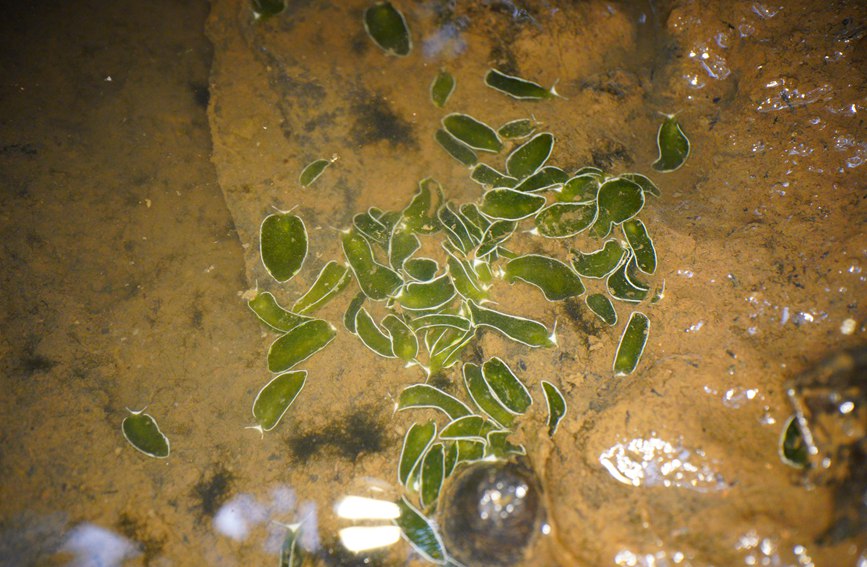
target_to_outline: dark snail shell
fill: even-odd
[[[466,565],[496,567],[518,564],[540,529],[544,516],[541,488],[532,470],[521,462],[487,462],[470,465],[454,475],[445,490],[440,520],[446,547],[450,555]]]

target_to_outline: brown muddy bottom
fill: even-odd
[[[634,374],[615,378],[610,367],[629,309],[609,328],[579,303],[548,302],[531,288],[499,284],[502,309],[557,325],[558,348],[531,350],[486,331],[467,356],[500,357],[520,372],[537,401],[514,433],[544,497],[544,515],[520,562],[529,565],[859,565],[866,562],[863,499],[864,365],[843,383],[819,379],[825,358],[865,342],[867,140],[864,135],[867,10],[860,2],[583,2],[395,2],[411,27],[414,50],[405,58],[388,57],[366,36],[361,17],[369,2],[290,2],[286,12],[257,22],[248,1],[222,0],[206,5],[19,5],[2,24],[0,156],[3,278],[0,527],[0,565],[275,565],[290,525],[303,524],[297,544],[309,565],[430,565],[404,542],[355,555],[341,546],[338,530],[360,523],[337,516],[333,506],[347,494],[394,502],[402,493],[396,473],[403,435],[424,413],[392,412],[402,388],[425,380],[423,373],[372,353],[339,325],[351,294],[344,293],[315,314],[339,327],[328,350],[304,362],[309,382],[278,426],[263,436],[250,428],[252,400],[270,378],[264,356],[276,336],[256,322],[241,295],[257,286],[291,306],[330,259],[341,259],[338,231],[368,207],[400,211],[425,176],[441,181],[448,199],[461,203],[478,199],[483,191],[436,143],[433,136],[446,112],[463,112],[494,125],[530,116],[558,138],[551,161],[570,171],[584,166],[649,175],[662,191],[642,212],[660,259],[651,283],[666,286],[663,301],[642,307],[652,322],[647,348]],[[306,222],[312,246],[304,268],[289,285],[274,284],[258,260],[258,225],[273,210],[292,210]],[[785,464],[779,455],[782,429],[797,407],[788,400],[792,386],[823,399],[819,439],[831,439],[803,471]],[[151,459],[129,447],[120,432],[123,417],[146,406],[172,443],[169,459]],[[676,114],[693,147],[685,166],[669,174],[652,170],[661,114]],[[561,97],[538,102],[516,101],[486,87],[482,78],[491,67],[556,88]],[[547,435],[540,380],[558,385],[569,410],[552,438]],[[458,86],[443,110],[431,104],[428,86],[442,67],[455,76]],[[307,162],[338,156],[314,186],[301,189],[297,177]],[[438,378],[437,385],[459,394],[459,365]],[[542,247],[562,254],[592,242],[580,239]]]

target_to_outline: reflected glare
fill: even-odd
[[[400,509],[394,502],[369,498],[354,496],[346,496],[339,501],[335,507],[335,513],[342,518],[352,520],[391,520],[400,517]]]
[[[350,551],[356,553],[391,546],[400,540],[401,534],[401,529],[397,526],[389,525],[387,526],[356,526],[340,529],[338,533],[341,542],[344,547]]]

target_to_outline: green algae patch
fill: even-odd
[[[271,372],[284,372],[318,352],[330,343],[336,337],[336,329],[325,320],[313,319],[294,328],[273,342],[268,353],[268,367]]]
[[[471,415],[459,418],[451,422],[444,427],[440,434],[440,439],[456,440],[460,439],[467,440],[475,440],[484,443],[487,432],[491,430],[493,426],[483,417],[478,415]]]
[[[423,459],[420,472],[420,486],[419,495],[422,506],[427,509],[431,508],[438,498],[445,476],[445,455],[444,448],[442,443],[434,443],[428,450]]]
[[[402,212],[402,222],[404,227],[413,233],[428,234],[432,233],[439,229],[438,219],[436,213],[443,201],[443,192],[442,187],[435,179],[425,178],[420,181],[417,191],[407,206]],[[433,202],[436,196],[436,203]]]
[[[483,376],[490,389],[501,403],[510,411],[517,414],[524,414],[532,404],[532,398],[527,388],[503,360],[494,356],[483,364]]]
[[[364,11],[364,26],[366,31],[375,44],[388,54],[401,57],[409,54],[412,48],[410,32],[403,14],[389,2],[380,2]]]
[[[644,192],[638,184],[623,178],[614,178],[605,182],[600,186],[597,198],[598,213],[596,221],[591,229],[591,235],[597,238],[605,238],[610,234],[613,226],[621,223],[637,215],[645,204]]]
[[[521,100],[538,100],[550,98],[556,96],[556,92],[554,88],[546,89],[537,83],[518,77],[506,74],[494,69],[490,69],[485,76],[485,84],[491,88],[514,98]]]
[[[299,184],[305,188],[309,187],[322,175],[325,170],[334,160],[324,159],[317,159],[307,165],[302,171],[299,177]]]
[[[535,226],[539,234],[548,238],[566,238],[574,236],[582,232],[592,225],[597,216],[597,207],[595,202],[587,203],[555,203],[540,211],[535,218]]]
[[[515,420],[517,413],[511,411],[496,397],[485,379],[482,368],[472,363],[464,363],[462,370],[465,387],[474,404],[486,415],[502,427],[508,428]]]
[[[398,479],[402,485],[406,485],[416,467],[433,442],[436,436],[437,428],[436,423],[432,421],[421,424],[416,423],[412,425],[405,435],[398,466]]]
[[[790,416],[784,425],[779,442],[779,454],[783,463],[794,468],[803,469],[807,467],[809,463],[809,458],[808,447],[798,423],[796,416]]]
[[[448,71],[441,69],[433,81],[430,87],[430,94],[433,104],[439,108],[443,108],[446,104],[451,96],[456,86],[456,80]]]
[[[311,287],[293,306],[293,311],[301,315],[313,312],[323,306],[347,286],[351,279],[351,274],[349,268],[334,261],[329,261],[322,269]]]
[[[483,163],[478,163],[473,168],[471,174],[471,179],[484,186],[496,188],[499,187],[515,187],[518,183],[518,179],[506,175],[500,172],[488,165]]]
[[[656,271],[657,259],[655,249],[653,242],[645,226],[641,220],[637,219],[632,219],[623,223],[622,228],[625,236],[634,256],[637,267],[643,272],[647,274],[652,274]]]
[[[429,519],[411,505],[405,497],[402,497],[398,504],[400,508],[400,516],[395,520],[395,524],[401,529],[402,534],[415,551],[425,559],[436,564],[443,564],[446,558],[444,545],[437,530]]]
[[[382,320],[382,326],[388,331],[391,341],[391,349],[395,356],[407,363],[414,361],[418,353],[419,346],[417,337],[407,324],[400,318],[393,314],[389,314]]]
[[[543,324],[533,320],[481,307],[471,300],[468,303],[474,325],[489,327],[515,341],[535,348],[556,346],[555,332],[549,332]]]
[[[472,149],[443,129],[438,129],[435,135],[435,139],[440,146],[453,158],[467,167],[473,167],[478,161],[478,157]]]
[[[452,420],[472,414],[469,408],[462,402],[456,398],[437,388],[426,384],[417,384],[405,388],[400,394],[397,407],[398,411],[421,408],[430,408],[442,411]]]
[[[472,149],[494,153],[501,152],[503,144],[496,132],[488,125],[468,115],[459,113],[454,113],[446,116],[442,119],[442,124],[447,132]]]
[[[507,158],[506,163],[506,168],[509,175],[518,179],[523,179],[530,176],[543,166],[550,156],[554,143],[554,136],[550,133],[544,132],[535,135],[529,140],[511,152]]]
[[[544,197],[507,188],[500,188],[490,190],[484,194],[480,207],[481,212],[491,219],[498,220],[516,221],[534,215],[544,206],[546,201]]]
[[[254,298],[248,301],[248,306],[256,315],[261,321],[273,329],[282,332],[287,332],[304,322],[312,320],[311,318],[291,312],[280,306],[274,297],[270,292],[258,292]]]
[[[511,259],[506,265],[504,272],[504,278],[511,283],[516,280],[520,280],[539,288],[549,301],[557,301],[583,294],[585,290],[584,286],[579,277],[569,266],[555,259],[546,256],[530,254]]]
[[[426,282],[411,282],[405,285],[396,297],[397,302],[405,309],[412,310],[429,310],[438,308],[449,302],[454,296],[456,292],[455,287],[448,275],[448,273]]]
[[[517,225],[515,221],[499,220],[492,223],[485,232],[479,245],[476,251],[476,258],[482,258],[493,252],[495,252],[499,246],[513,235]]]
[[[569,177],[562,169],[551,166],[546,166],[537,171],[525,179],[518,185],[514,187],[516,190],[526,192],[537,192],[547,190],[557,190],[567,181]]]
[[[401,285],[403,281],[399,274],[387,267],[380,264],[375,261],[371,247],[367,240],[354,230],[350,230],[342,235],[343,250],[358,283],[361,289],[367,297],[375,301],[380,301],[391,297]]]
[[[573,267],[578,274],[583,277],[598,279],[604,278],[614,271],[621,263],[625,254],[627,253],[626,249],[615,239],[608,239],[600,249],[589,253],[585,253],[578,251],[572,262]]]
[[[151,415],[144,413],[144,410],[138,411],[127,410],[132,414],[123,419],[121,426],[123,436],[135,449],[153,458],[167,458],[170,454],[170,441],[161,431],[156,421]]]
[[[627,179],[639,185],[645,193],[657,197],[661,197],[661,192],[654,182],[644,175],[636,173],[625,173],[620,175],[621,178]]]
[[[498,135],[504,139],[515,140],[524,138],[530,136],[536,129],[536,121],[529,119],[523,118],[510,121],[502,125],[497,131]]]
[[[556,195],[556,200],[564,202],[584,202],[595,201],[600,185],[599,177],[589,173],[576,175],[567,180],[561,189]]]
[[[431,281],[439,270],[438,264],[435,260],[428,258],[409,258],[404,263],[403,268],[407,275],[414,280],[424,282]]]
[[[610,299],[606,295],[599,293],[587,295],[585,302],[588,308],[604,322],[611,327],[617,323],[617,313]]]
[[[548,433],[549,437],[553,437],[561,420],[565,416],[567,409],[566,401],[559,389],[551,383],[543,380],[541,384],[546,401],[548,412]]]
[[[281,213],[268,215],[263,221],[260,228],[260,251],[264,267],[275,280],[281,283],[288,281],[300,270],[306,257],[308,249],[308,240],[306,228],[300,217],[289,213]]]
[[[640,312],[632,312],[619,343],[613,366],[614,376],[624,376],[632,373],[637,366],[644,351],[649,332],[650,322],[646,315]]]
[[[396,356],[393,350],[391,337],[381,330],[367,310],[361,307],[356,315],[355,326],[355,330],[356,334],[365,346],[375,353],[385,358],[393,358]]]
[[[690,153],[690,142],[682,130],[674,115],[668,115],[660,126],[657,136],[657,142],[659,157],[652,165],[655,170],[661,172],[669,172],[677,170],[684,164]]]
[[[610,274],[606,281],[606,286],[609,293],[613,298],[630,303],[638,303],[646,299],[650,289],[629,277],[629,267],[633,260],[631,257],[629,260],[622,263],[619,268]]]
[[[263,431],[270,431],[278,424],[303,388],[307,377],[307,372],[302,370],[287,372],[277,375],[260,390],[255,399],[252,410],[253,416],[259,428]]]

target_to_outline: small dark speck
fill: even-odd
[[[195,83],[190,85],[196,103],[199,107],[207,109],[210,99],[210,93],[208,84]]]

